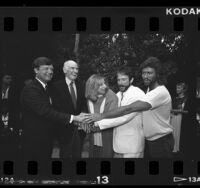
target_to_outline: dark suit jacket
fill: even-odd
[[[72,101],[71,95],[67,84],[65,80],[66,79],[63,79],[54,83],[53,84],[51,90],[53,104],[55,109],[61,112],[76,115],[80,114],[82,112],[87,112],[87,105],[85,97],[85,88],[83,84],[80,80],[75,81],[76,88],[77,92],[77,107],[75,110]],[[73,125],[68,124],[70,125],[66,126],[59,126],[57,130],[57,139],[63,142],[67,143],[71,141],[74,131],[78,128]]]
[[[20,119],[20,101],[19,103],[20,97],[20,92],[18,88],[13,84],[12,84],[9,89],[8,95],[8,99],[4,99],[3,101],[1,96],[0,98],[0,115],[2,115],[2,113],[1,112],[5,110],[2,109],[4,101],[5,102],[7,103],[6,107],[7,107],[6,111],[9,112],[9,117],[8,126],[14,128],[16,131],[21,128]],[[2,90],[3,89],[0,89],[1,92]],[[1,88],[1,85],[0,87]]]
[[[184,157],[189,158],[192,156],[194,156],[194,154],[196,151],[196,147],[194,147],[197,137],[197,131],[196,116],[195,107],[195,102],[189,95],[185,103],[184,110],[188,111],[188,113],[182,115],[181,129],[180,138],[180,151],[184,153]]]
[[[19,141],[19,139],[18,132],[21,127],[22,129],[22,124],[20,120],[20,105],[19,101],[20,95],[19,88],[14,84],[12,84],[9,89],[8,94],[8,99],[3,99],[3,101],[1,96],[0,99],[0,142],[4,145],[10,145],[8,146],[12,152],[13,150],[14,152],[14,147],[15,149],[17,145]],[[13,129],[13,131],[10,130],[12,129],[4,128],[4,126],[1,118],[3,113],[4,114],[8,112],[9,112],[8,127]],[[1,85],[0,87],[0,91],[2,91]],[[2,151],[3,153],[6,151]]]
[[[66,124],[70,119],[70,115],[65,113],[61,113],[54,110],[52,105],[50,103],[49,96],[41,84],[35,78],[29,85],[25,86],[21,94],[21,101],[20,99],[22,110],[22,115],[24,124],[24,128],[23,132],[24,136],[24,143],[28,146],[26,147],[31,147],[38,148],[45,147],[52,144],[52,133],[53,135],[52,129],[53,123],[58,123],[62,125],[66,126]]]

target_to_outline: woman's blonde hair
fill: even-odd
[[[95,101],[97,100],[97,97],[98,89],[100,85],[102,80],[106,80],[104,79],[106,78],[98,74],[92,74],[94,75],[90,76],[86,83],[85,96],[86,98],[90,100]]]

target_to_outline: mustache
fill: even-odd
[[[118,87],[127,87],[123,85],[122,85],[118,85]]]

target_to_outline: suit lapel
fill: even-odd
[[[34,79],[33,82],[35,85],[45,92],[45,90],[41,83],[36,79]]]
[[[81,92],[81,87],[78,81],[76,81],[75,84],[76,84],[77,96],[77,108],[81,105],[79,104],[81,99],[81,94],[82,90]]]
[[[62,96],[64,101],[63,102],[65,101],[66,105],[70,106],[69,105],[75,110],[74,107],[72,100],[70,91],[69,90],[68,86],[64,78],[60,83],[60,87],[57,88],[61,88],[60,92],[62,92]],[[76,111],[80,105],[81,95],[81,86],[78,81],[75,81],[76,89],[77,98],[76,107]]]
[[[49,102],[50,106],[52,104],[51,99],[49,93],[48,95],[41,83],[36,79],[34,79],[33,83],[39,88],[41,89]]]

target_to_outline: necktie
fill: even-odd
[[[49,98],[50,104],[52,104],[52,101],[49,94],[48,85],[46,85],[45,88],[45,90]]]
[[[76,98],[75,91],[73,86],[73,82],[71,82],[70,85],[70,91],[72,99],[73,104],[75,109],[76,109]]]
[[[45,86],[45,90],[49,97],[49,95],[48,86],[46,84]]]

